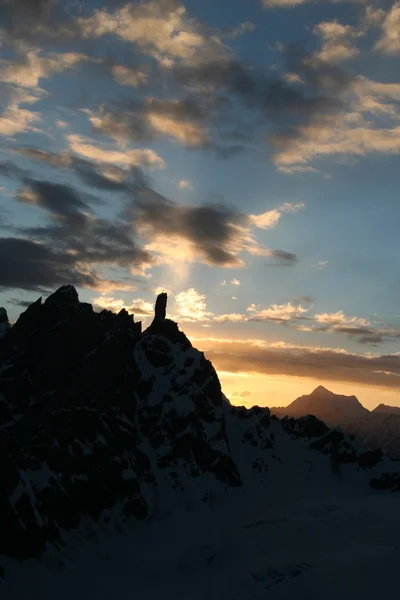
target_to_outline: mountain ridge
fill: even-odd
[[[80,301],[73,286],[63,286],[43,302],[40,298],[26,309],[0,340],[0,461],[3,469],[0,490],[0,554],[10,560],[23,560],[42,557],[50,546],[61,552],[72,534],[87,526],[127,528],[133,522],[157,520],[174,511],[198,511],[204,506],[212,506],[215,498],[237,493],[286,495],[291,486],[300,492],[305,483],[315,490],[346,467],[360,486],[400,490],[400,482],[390,461],[340,431],[333,431],[315,416],[277,420],[271,417],[269,408],[255,406],[249,409],[231,405],[225,398],[215,369],[202,352],[195,349],[176,323],[166,318],[167,295],[161,294],[156,301],[154,320],[146,330],[125,309],[116,314],[106,310],[96,313],[91,305]]]
[[[355,395],[347,396],[333,393],[322,386],[318,386],[310,394],[301,396],[285,407],[270,407],[271,413],[281,418],[286,416],[298,418],[308,414],[313,414],[331,427],[340,427],[351,435],[355,435],[367,444],[374,448],[380,448],[392,456],[397,458],[400,454],[400,408],[380,404],[372,411],[363,406]]]

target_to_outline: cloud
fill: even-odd
[[[138,298],[132,300],[130,304],[121,299],[117,299],[111,296],[100,296],[92,299],[92,304],[97,307],[115,312],[124,309],[130,314],[144,317],[153,316],[154,312],[154,308],[153,304],[142,299]]]
[[[30,131],[38,132],[36,125],[41,122],[41,115],[37,112],[32,111],[26,108],[21,108],[21,104],[31,104],[36,102],[40,99],[40,95],[31,93],[17,88],[13,86],[7,86],[0,98],[0,106],[2,103],[4,107],[0,119],[0,136],[11,138],[18,134]]]
[[[45,245],[26,239],[7,237],[9,238],[0,238],[0,289],[17,288],[28,290],[41,290],[63,284],[73,284],[93,288],[99,287],[104,282],[93,272],[80,270],[75,257],[67,253],[58,252]]]
[[[106,35],[114,35],[125,41],[133,44],[142,52],[151,56],[163,66],[169,68],[176,61],[189,62],[199,55],[219,53],[224,51],[221,41],[215,36],[207,35],[194,19],[189,17],[184,7],[173,0],[151,0],[142,4],[128,4],[112,12],[101,10],[95,10],[91,16],[78,19],[82,35],[87,38],[96,38]]]
[[[319,60],[336,63],[351,59],[359,54],[359,49],[353,45],[354,40],[364,35],[365,32],[349,25],[344,25],[335,20],[331,21],[324,21],[315,26],[313,30],[314,34],[319,35],[322,40],[322,48],[315,55]]]
[[[164,168],[164,160],[154,151],[150,149],[131,149],[123,151],[119,151],[111,149],[103,149],[93,144],[90,139],[77,134],[72,134],[66,136],[70,149],[77,154],[93,161],[106,164],[117,165],[124,167],[141,166],[142,165],[159,168]]]
[[[29,179],[25,179],[25,185],[17,192],[17,199],[24,203],[31,204],[41,207],[48,211],[52,217],[58,222],[67,222],[69,227],[84,228],[89,218],[89,207],[72,188],[64,185]]]
[[[116,80],[120,85],[125,86],[139,87],[147,84],[148,80],[148,75],[142,71],[138,68],[131,67],[127,67],[122,65],[112,65],[111,71]]]
[[[193,288],[188,289],[188,290],[181,292],[175,296],[174,300],[177,313],[179,320],[184,322],[205,321],[209,320],[213,316],[212,312],[207,311],[206,296],[198,292]]]
[[[235,39],[249,32],[251,32],[255,30],[256,26],[252,22],[248,21],[241,22],[238,26],[231,29],[225,33],[223,35],[224,38]]]
[[[264,8],[289,8],[301,5],[311,1],[313,0],[261,0],[261,3]]]
[[[326,118],[298,128],[294,135],[290,137],[285,134],[271,136],[270,140],[276,149],[274,161],[278,166],[282,165],[305,164],[315,158],[320,158],[332,155],[344,155],[363,156],[368,153],[391,154],[400,154],[400,127],[373,128],[370,123],[365,122],[355,114],[350,113],[334,118]],[[356,118],[356,126],[354,126],[353,118]]]
[[[367,353],[361,354],[351,353],[342,349],[337,349],[315,346],[303,346],[278,342],[267,342],[258,339],[240,340],[229,339],[192,337],[191,341],[200,349],[205,352],[207,358],[212,361],[219,372],[242,373],[278,374],[299,377],[309,377],[320,380],[324,380],[350,382],[387,388],[400,389],[400,355],[382,355]]]
[[[274,304],[264,309],[258,309],[255,305],[251,305],[247,310],[250,314],[248,318],[249,321],[273,321],[281,323],[284,323],[296,320],[300,320],[304,319],[304,314],[308,312],[311,309],[306,308],[299,304],[298,306],[292,305],[289,301],[285,304],[280,305]]]
[[[254,224],[257,228],[266,229],[272,228],[276,226],[281,218],[282,214],[289,212],[295,212],[305,207],[304,203],[299,203],[295,205],[290,203],[286,203],[279,207],[279,208],[264,212],[264,213],[256,215],[249,215],[250,222]]]
[[[213,320],[220,323],[231,322],[235,323],[247,321],[247,316],[239,313],[226,313],[228,314],[223,314],[215,316]]]
[[[168,285],[159,285],[153,289],[153,294],[157,296],[158,295],[162,293],[167,293],[169,297],[174,295],[173,292]]]
[[[159,256],[160,261],[173,262],[180,259],[189,262],[198,262],[231,268],[245,266],[241,254],[246,252],[256,256],[270,256],[293,263],[293,255],[284,251],[266,249],[258,243],[252,232],[255,220],[236,209],[217,204],[207,204],[196,206],[187,206],[174,203],[148,188],[140,190],[130,208],[131,216],[142,239],[147,241],[145,249]]]
[[[193,189],[193,187],[190,181],[186,179],[183,179],[178,182],[178,188],[181,189]]]
[[[41,56],[41,50],[32,50],[21,56],[16,60],[0,60],[0,81],[6,83],[28,88],[37,88],[40,79],[50,77],[54,74],[76,66],[80,63],[88,59],[84,54],[74,52],[66,53],[53,53],[46,56]]]
[[[303,5],[307,3],[322,3],[326,1],[333,3],[350,2],[361,3],[365,0],[261,0],[261,5],[265,8],[291,8]]]
[[[276,250],[268,250],[265,256],[269,256],[276,261],[272,263],[268,263],[268,265],[275,266],[280,266],[285,267],[290,266],[294,266],[298,261],[296,254],[282,250],[274,249]]]
[[[376,49],[390,55],[390,54],[394,55],[400,53],[400,2],[395,2],[385,16],[381,25],[382,31],[382,35],[375,45]],[[382,15],[379,12],[379,17]]]
[[[93,163],[92,161],[78,157],[65,150],[57,154],[33,147],[27,146],[14,148],[13,152],[31,160],[45,163],[55,168],[69,171],[79,178],[86,185],[104,190],[117,191],[132,191],[146,184],[146,180],[143,173],[139,167],[133,166],[128,169],[111,164]],[[14,166],[13,176],[17,177],[23,175],[22,171]]]
[[[141,101],[137,100],[129,103],[121,103],[120,107],[111,109],[101,108],[97,112],[86,111],[95,130],[117,140],[134,140],[141,141],[150,140],[161,135],[168,136],[190,147],[202,147],[210,142],[210,133],[205,123],[206,117],[205,107],[201,106],[198,99],[190,97],[178,99],[161,99],[153,97],[148,97]]]
[[[26,179],[16,197],[19,201],[33,205],[45,211],[46,224],[42,226],[15,228],[18,233],[26,237],[42,249],[42,254],[46,250],[52,254],[54,264],[59,258],[61,271],[64,259],[70,267],[70,273],[74,272],[80,281],[88,281],[92,285],[95,281],[100,282],[100,276],[95,275],[95,266],[119,266],[133,272],[151,264],[153,260],[152,256],[141,247],[135,238],[135,233],[132,224],[117,216],[112,217],[108,220],[97,216],[93,210],[92,203],[98,204],[98,200],[87,195],[83,196],[79,194],[70,186],[30,179]],[[126,286],[132,288],[132,275],[128,284],[121,283],[121,289]]]
[[[334,326],[354,325],[365,326],[370,326],[371,324],[369,321],[363,318],[346,316],[342,311],[338,311],[335,313],[320,313],[315,315],[314,318],[318,323],[327,324]]]

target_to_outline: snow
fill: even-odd
[[[100,600],[133,595],[153,599],[222,600],[285,600],[291,597],[324,600],[376,599],[377,594],[393,595],[399,586],[398,561],[400,546],[400,525],[399,496],[394,493],[375,492],[367,485],[372,472],[358,469],[356,465],[344,465],[341,482],[331,471],[328,457],[310,449],[305,439],[293,440],[281,427],[279,421],[272,421],[268,433],[274,433],[276,448],[263,453],[269,466],[263,485],[251,474],[246,475],[246,486],[224,493],[211,476],[205,482],[212,502],[194,506],[190,503],[167,511],[155,511],[148,522],[130,522],[121,533],[116,533],[122,524],[112,521],[107,525],[86,523],[86,536],[73,533],[65,534],[67,549],[60,551],[51,550],[42,562],[30,561],[22,566],[5,559],[0,561],[10,575],[1,584],[1,600],[63,600],[93,598]],[[251,425],[251,419],[237,420],[226,413],[231,441],[240,439],[240,431]],[[236,461],[244,448],[237,442],[230,445]],[[384,462],[377,470],[383,472],[389,466]],[[259,449],[249,446],[248,452],[260,453]],[[242,459],[243,466],[250,457]]]

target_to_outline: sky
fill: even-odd
[[[321,384],[338,393],[355,394],[368,409],[382,403],[400,406],[400,256],[399,231],[400,97],[400,2],[381,0],[186,0],[145,0],[139,3],[114,0],[3,0],[0,6],[0,299],[12,322],[33,301],[68,283],[76,286],[81,300],[92,303],[96,310],[128,310],[146,326],[150,323],[156,294],[168,291],[168,314],[217,368],[225,394],[236,404],[285,405]]]

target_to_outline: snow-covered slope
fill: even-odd
[[[0,343],[0,503],[0,563],[5,574],[0,596],[4,599],[103,598],[135,592],[139,597],[232,598],[284,598],[300,584],[319,598],[325,581],[337,573],[323,560],[340,554],[339,574],[347,578],[345,556],[364,548],[369,532],[377,532],[379,553],[372,547],[359,564],[360,569],[394,550],[394,532],[400,533],[398,517],[389,529],[385,524],[397,497],[376,490],[399,488],[396,465],[338,430],[330,431],[326,425],[311,415],[300,419],[271,419],[268,408],[234,407],[227,402],[212,364],[191,344],[175,323],[165,318],[165,296],[157,302],[155,320],[145,332],[125,311],[94,313],[91,306],[80,302],[72,286],[64,286],[43,303],[39,300],[26,310]],[[372,515],[381,526],[369,524]]]

